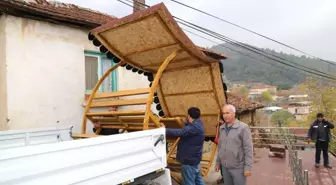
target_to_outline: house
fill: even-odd
[[[293,114],[297,121],[298,120],[303,120],[307,119],[308,115],[310,112],[310,102],[308,101],[302,101],[300,102],[293,102],[289,103],[288,111]]]
[[[88,40],[88,34],[90,30],[117,18],[109,15],[75,5],[43,0],[1,0],[0,5],[0,122],[0,130],[15,129],[22,129],[36,127],[45,127],[61,125],[74,125],[73,132],[79,132],[84,112],[86,99],[99,79],[114,63],[104,54]],[[147,77],[120,67],[105,80],[98,91],[105,92],[148,87],[149,83]],[[199,49],[211,57],[218,57],[216,53],[203,49]]]
[[[258,93],[262,94],[261,93],[269,91],[270,93],[275,94],[276,94],[277,90],[278,89],[274,86],[269,85],[265,84],[259,84],[252,86],[250,89],[250,93]]]
[[[255,126],[256,122],[256,110],[264,107],[262,103],[247,100],[232,93],[227,93],[228,100],[226,101],[230,104],[234,105],[236,109],[236,117],[243,122],[251,126]]]

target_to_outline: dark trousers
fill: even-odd
[[[316,141],[316,145],[315,143],[316,149],[315,157],[315,161],[318,165],[320,163],[321,153],[322,150],[323,154],[324,165],[328,165],[329,164],[328,151],[328,145],[329,143],[325,141]]]

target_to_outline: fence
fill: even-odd
[[[306,144],[299,144],[297,140],[306,140],[308,137],[304,136],[302,131],[307,131],[307,128],[297,127],[251,127],[254,143],[255,146],[262,146],[260,147],[266,146],[270,144],[280,144],[284,145],[288,152],[289,164],[292,174],[293,183],[296,185],[309,185],[308,174],[308,170],[304,170],[302,166],[302,159],[298,157],[298,151],[295,149],[298,147],[310,146]],[[300,130],[300,133],[295,131]]]
[[[330,145],[328,146],[330,146],[330,150],[329,150],[331,154],[335,156],[336,158],[336,136],[332,134],[331,135]]]

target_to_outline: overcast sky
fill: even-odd
[[[235,0],[178,0],[184,3],[212,14],[234,23],[252,30],[321,58],[329,60],[336,61],[336,0],[323,0],[319,1],[313,0]],[[161,2],[165,3],[171,13],[176,16],[183,19],[215,31],[238,41],[248,43],[260,47],[266,47],[280,51],[299,54],[292,50],[268,40],[220,21],[168,0],[146,0],[146,4],[151,6]],[[115,0],[60,0],[60,1],[74,4],[103,12],[118,17],[122,17],[132,13],[132,8]],[[187,33],[196,45],[211,47],[214,43],[205,40],[199,37]],[[212,40],[216,42],[221,42],[208,36]]]

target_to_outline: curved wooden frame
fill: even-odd
[[[176,57],[180,50],[176,51],[175,51],[168,56],[160,67],[155,76],[154,80],[152,84],[151,89],[148,96],[148,101],[146,105],[145,116],[144,121],[143,130],[148,130],[148,126],[149,120],[152,116],[153,121],[156,123],[153,117],[151,110],[151,106],[153,102],[154,94],[159,84],[159,82],[163,72],[171,60]]]
[[[125,63],[122,61],[121,61],[112,67],[107,71],[104,74],[99,80],[95,86],[91,94],[90,95],[85,108],[82,124],[82,128],[81,133],[84,134],[86,133],[87,115],[87,114],[89,111],[92,101],[96,94],[96,93],[100,86],[109,74],[123,64]]]

